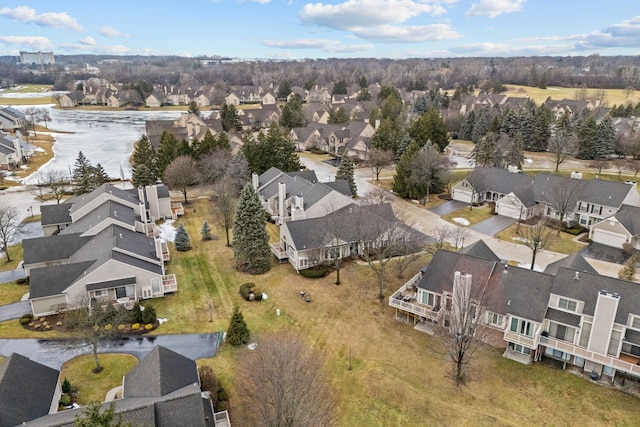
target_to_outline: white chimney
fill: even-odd
[[[257,190],[259,186],[259,177],[257,173],[252,173],[252,184],[255,190]]]
[[[286,194],[286,184],[283,182],[279,182],[278,187],[278,207],[279,223],[282,225],[286,216],[285,204]]]

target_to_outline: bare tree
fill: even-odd
[[[227,175],[225,175],[213,185],[213,192],[214,208],[217,214],[216,218],[220,225],[225,228],[226,243],[227,247],[231,247],[229,232],[232,227],[234,218],[237,199],[238,198],[236,182],[232,178]]]
[[[19,231],[20,227],[18,220],[18,212],[16,207],[0,207],[0,243],[6,255],[7,262],[11,261],[8,249],[9,244]]]
[[[523,244],[532,250],[532,259],[530,269],[534,270],[535,261],[537,253],[549,247],[552,242],[553,242],[554,238],[552,230],[545,225],[545,221],[540,220],[532,226],[524,226],[520,234]]]
[[[322,356],[311,349],[300,335],[291,332],[285,333],[267,334],[254,351],[246,351],[240,357],[238,375],[236,375],[236,387],[238,398],[239,419],[243,420],[243,424],[259,427],[281,426],[300,427],[322,427],[335,425],[335,411],[337,402],[326,373],[325,362]]]
[[[369,151],[367,161],[368,164],[372,169],[375,176],[375,180],[379,182],[379,176],[383,169],[388,166],[391,165],[394,159],[394,155],[392,151],[374,148]]]
[[[634,172],[634,178],[637,177],[638,172],[640,172],[640,160],[636,159],[630,159],[626,162],[628,162],[628,169],[629,169]]]
[[[463,248],[465,240],[468,235],[468,231],[466,228],[457,226],[459,227],[454,227],[451,233],[452,244],[457,251]]]
[[[598,174],[601,174],[603,169],[607,168],[608,166],[608,161],[603,159],[593,159],[587,166],[587,167],[598,170]]]
[[[48,109],[40,109],[38,115],[36,119],[39,122],[44,122],[46,128],[48,129],[48,122],[52,121],[51,116]]]
[[[187,197],[187,193],[190,188],[198,183],[197,177],[198,175],[198,169],[196,161],[190,156],[179,156],[170,163],[167,167],[164,174],[164,178],[168,186],[179,190],[183,194],[185,204],[188,203]]]
[[[38,184],[38,192],[36,196],[39,200],[44,201],[48,200],[50,198],[54,198],[57,202],[58,205],[69,189],[70,185],[68,174],[63,170],[48,170],[43,174],[42,179]],[[43,188],[46,189],[46,193],[41,192]]]
[[[35,125],[37,119],[40,113],[40,109],[33,107],[29,107],[25,109],[24,114],[28,117],[29,123],[29,125],[33,131],[34,132],[34,136],[37,136]]]
[[[436,333],[441,338],[448,356],[453,364],[452,377],[458,386],[465,383],[467,376],[467,366],[473,358],[475,352],[482,340],[482,333],[484,329],[479,324],[484,315],[484,307],[489,294],[487,281],[474,281],[472,275],[457,271],[454,276],[451,299],[446,304],[443,319],[438,322]]]
[[[549,191],[549,195],[552,208],[556,211],[559,216],[558,220],[557,235],[559,235],[568,214],[574,211],[579,200],[584,190],[585,185],[584,181],[577,179],[572,179],[560,178],[553,181]]]
[[[612,161],[613,166],[614,166],[618,173],[618,179],[620,179],[622,173],[626,170],[629,165],[626,159],[624,158],[617,158]]]
[[[430,244],[426,246],[426,249],[429,253],[434,254],[439,250],[444,248],[444,245],[447,241],[452,236],[453,232],[453,228],[447,225],[442,224],[438,224],[435,228],[431,230],[430,234],[432,237]]]
[[[578,152],[579,147],[578,142],[574,135],[562,129],[558,129],[550,139],[548,145],[548,151],[552,154],[555,164],[555,171],[558,172],[559,166],[563,163],[570,157],[575,156]]]
[[[204,184],[213,184],[225,175],[227,169],[231,160],[231,152],[227,149],[215,149],[214,151],[208,154],[198,162],[200,173],[200,181]]]

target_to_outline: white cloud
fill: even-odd
[[[487,16],[491,18],[494,18],[500,15],[514,12],[521,11],[526,0],[481,0],[478,2],[473,4],[470,9],[466,13],[467,16]]]
[[[318,3],[305,5],[300,12],[300,18],[304,22],[341,30],[348,30],[355,26],[376,26],[388,24],[398,24],[423,14],[429,14],[437,16],[445,13],[445,9],[438,4],[431,4],[419,1],[409,0],[348,0],[337,5]]]
[[[454,39],[462,37],[457,31],[447,24],[431,24],[433,25],[415,26],[384,25],[375,27],[356,27],[351,30],[354,34],[362,38],[382,42],[401,42],[408,43],[445,40]]]
[[[48,50],[53,48],[53,44],[48,38],[39,36],[0,36],[0,43],[5,44],[9,44],[23,46],[27,46],[34,49],[41,50]]]
[[[122,55],[129,54],[133,53],[132,49],[122,45],[105,46],[95,45],[90,45],[81,41],[78,43],[71,43],[61,44],[60,47],[66,51],[71,52],[89,52],[97,54],[107,54]]]
[[[375,41],[409,43],[460,38],[461,36],[454,28],[447,24],[415,25],[400,25],[407,21],[425,14],[439,16],[447,12],[441,3],[452,3],[456,0],[348,0],[337,5],[318,3],[305,5],[300,12],[300,19],[304,22],[343,31],[347,31],[360,38]]]
[[[88,36],[83,39],[79,41],[80,44],[90,46],[94,46],[97,44],[95,39],[93,37],[89,36]]]
[[[457,46],[449,49],[449,53],[458,56],[473,56],[477,57],[490,56],[526,56],[549,55],[560,55],[573,50],[573,46],[569,45],[556,45],[552,46],[546,45],[526,45],[515,43],[498,43],[487,42]]]
[[[266,4],[270,2],[272,0],[248,0],[248,1],[262,4]]]
[[[78,31],[82,31],[83,27],[73,18],[66,13],[68,12],[48,12],[40,14],[37,14],[35,9],[25,6],[20,6],[15,8],[11,8],[5,7],[0,10],[0,14],[21,22],[32,23],[42,26],[58,28],[69,28]]]
[[[262,42],[265,46],[283,49],[318,49],[327,52],[356,52],[373,49],[375,46],[371,44],[343,45],[341,41],[328,39],[301,39],[297,40],[265,40]]]
[[[104,36],[107,37],[129,37],[129,35],[121,32],[121,31],[115,28],[107,26],[104,26],[100,28],[99,33]]]
[[[640,45],[640,15],[616,24],[614,24],[601,30],[582,36],[582,40],[576,44],[576,48],[585,50],[603,48],[627,47],[636,48]]]

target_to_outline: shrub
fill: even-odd
[[[63,382],[61,386],[61,389],[63,393],[67,394],[71,392],[71,385],[68,379],[65,377]]]
[[[217,398],[218,390],[218,380],[212,367],[204,365],[198,368],[202,392],[203,391],[208,391],[211,393],[211,397],[214,402]]]
[[[29,282],[29,278],[28,276],[24,278],[20,278],[16,280],[16,283],[19,284],[28,284]]]
[[[119,324],[117,327],[118,330],[120,331],[124,330],[126,326],[123,324]]]
[[[105,324],[104,330],[107,331],[111,331],[113,327],[111,324],[107,324],[106,326]]]
[[[59,402],[60,405],[66,407],[70,405],[71,403],[71,398],[68,394],[64,394],[62,395],[61,396]]]
[[[148,331],[149,329],[150,331],[153,327],[153,324],[151,323],[147,323],[146,325],[145,323],[144,329]]]
[[[136,302],[133,307],[130,313],[130,322],[133,323],[142,323],[142,311],[139,302]]]
[[[304,277],[309,278],[319,278],[323,277],[327,275],[329,270],[327,266],[317,266],[319,267],[309,268],[311,269],[300,270],[300,274]]]
[[[564,231],[575,236],[576,236],[585,231],[586,229],[585,227],[578,225],[577,225],[570,228],[566,228]]]
[[[251,301],[251,293],[253,293],[256,301],[262,301],[262,293],[256,288],[255,283],[249,282],[241,285],[240,288],[240,292],[243,298],[247,301]]]
[[[247,326],[241,311],[238,306],[235,306],[228,330],[227,335],[227,341],[232,345],[236,346],[248,343],[249,342],[250,332]]]
[[[30,323],[33,319],[33,318],[32,314],[27,313],[27,314],[22,315],[20,319],[20,324],[23,325]]]
[[[131,328],[133,329],[131,330],[139,330],[141,326],[140,323],[136,323],[132,324]]]
[[[146,304],[142,313],[141,317],[141,321],[146,324],[151,324],[155,322],[157,316],[156,315],[156,311],[154,307],[150,304]]]

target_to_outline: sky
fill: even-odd
[[[640,55],[640,0],[597,1],[591,0],[329,0],[315,3],[297,0],[182,0],[176,1],[122,0],[59,0],[21,1],[3,0],[0,4],[0,55],[18,55],[19,51],[52,51],[56,54],[176,55],[185,56],[218,55],[236,58],[288,59],[369,57],[393,59],[480,56],[528,56]]]

